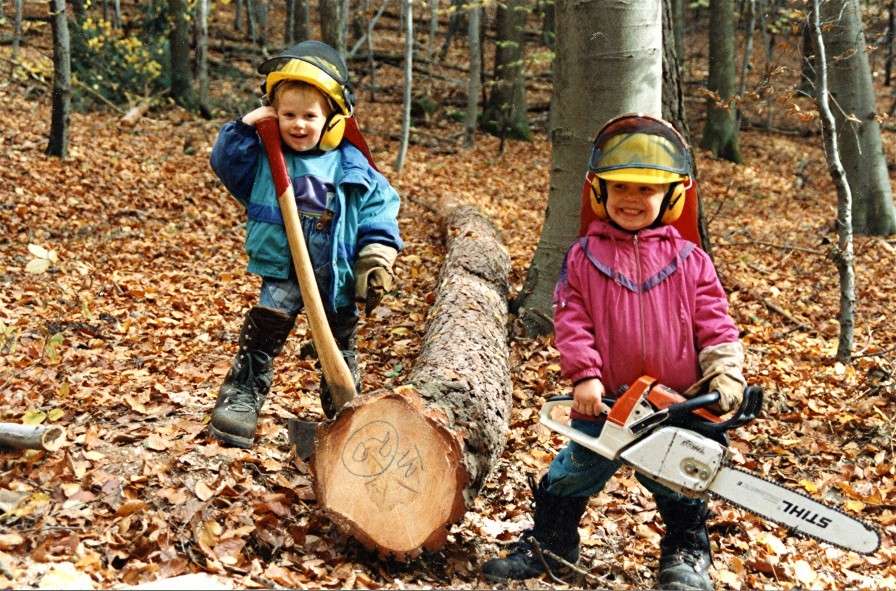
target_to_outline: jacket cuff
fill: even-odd
[[[601,379],[602,374],[600,369],[591,367],[581,370],[571,375],[570,378],[573,383],[573,386],[590,379]]]

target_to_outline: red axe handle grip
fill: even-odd
[[[314,344],[320,361],[323,374],[329,385],[335,406],[340,408],[356,396],[354,381],[329,327],[304,238],[292,186],[283,156],[278,121],[272,117],[257,121],[256,129],[262,141],[269,163],[286,232],[291,254]]]

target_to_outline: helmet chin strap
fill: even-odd
[[[654,228],[659,227],[663,225],[662,220],[669,206],[672,195],[679,182],[674,182],[669,184],[669,187],[666,192],[661,203],[658,215],[652,223],[647,227]]]

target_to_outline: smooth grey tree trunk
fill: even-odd
[[[861,22],[861,12],[856,0],[833,0],[820,2],[820,15],[825,46],[830,57],[828,61],[829,90],[837,108],[833,109],[838,129],[838,146],[852,194],[852,212],[853,232],[866,235],[887,235],[896,232],[896,217],[885,155],[882,148],[880,128],[876,118],[875,94],[865,46],[865,38]]]
[[[549,48],[554,49],[556,41],[556,5],[555,0],[544,0],[541,5],[542,7],[542,42]]]
[[[430,72],[434,67],[434,61],[436,56],[435,51],[435,43],[439,25],[438,14],[439,0],[429,0],[430,13],[429,32],[427,42],[427,59],[430,65]]]
[[[195,99],[190,61],[190,39],[187,2],[183,0],[168,0],[169,19],[172,24],[169,38],[170,44],[171,74],[170,92],[173,99],[179,104],[187,108],[194,108]]]
[[[483,127],[487,130],[497,134],[502,138],[508,137],[527,140],[532,136],[527,115],[525,91],[525,79],[523,67],[524,53],[524,29],[529,10],[524,0],[505,0],[498,3],[496,19],[496,41],[494,75],[494,81],[488,101],[484,108]]]
[[[817,75],[814,63],[814,34],[811,23],[805,23],[802,30],[800,43],[801,57],[800,80],[796,90],[809,96],[815,96],[814,86]]]
[[[685,18],[686,0],[672,0],[671,11],[671,17],[675,50],[678,55],[682,67],[686,61],[686,54],[684,42],[685,30]]]
[[[412,0],[402,0],[402,15],[405,27],[404,82],[401,139],[398,153],[395,163],[395,171],[401,173],[408,147],[411,122],[411,111],[413,68],[414,37],[413,24],[413,7]]]
[[[755,0],[747,0],[744,5],[748,11],[748,21],[745,33],[744,47],[741,64],[740,78],[737,93],[739,97],[743,96],[746,87],[747,77],[752,69],[752,63],[751,65],[753,46],[754,34],[756,19],[756,4]]]
[[[14,13],[14,28],[12,44],[12,60],[16,63],[18,60],[18,55],[21,42],[22,34],[23,8],[23,0],[15,0]]]
[[[701,146],[712,151],[715,156],[737,163],[742,161],[739,147],[737,117],[731,101],[735,94],[736,76],[736,62],[734,20],[734,0],[710,0],[709,59],[709,72],[708,89],[715,95],[707,99],[707,119],[702,138]]]
[[[67,157],[69,130],[69,125],[71,102],[71,48],[65,4],[65,0],[50,0],[49,7],[51,20],[53,43],[53,56],[54,74],[53,79],[51,124],[46,154],[63,158]]]
[[[294,44],[311,38],[310,27],[309,4],[309,0],[294,0],[294,22],[293,26],[294,40]]]
[[[320,0],[319,8],[320,14],[321,37],[324,42],[337,49],[341,55],[346,56],[345,23],[346,16],[343,12],[343,4],[342,0]]]
[[[660,0],[643,0],[636,2],[621,0],[599,0],[583,3],[576,0],[559,0],[556,4],[556,23],[557,27],[552,120],[551,124],[552,162],[549,199],[539,243],[527,273],[525,284],[515,305],[528,334],[546,334],[552,331],[551,298],[565,252],[575,239],[579,225],[580,201],[587,161],[595,134],[609,119],[626,112],[638,111],[657,116],[661,116],[662,60],[662,24]]]
[[[242,12],[244,5],[245,0],[234,0],[234,16],[233,27],[235,31],[242,31]]]
[[[296,0],[285,0],[285,7],[284,32],[284,44],[288,47],[294,44],[295,40],[295,30],[294,32],[295,16],[294,18]]]
[[[209,93],[208,56],[208,30],[209,4],[210,0],[197,0],[196,35],[196,56],[198,87],[200,105],[208,105]]]
[[[267,46],[268,19],[269,9],[268,0],[253,0],[250,4],[252,8],[252,14],[254,18],[254,31],[253,42],[263,48]]]
[[[840,278],[840,335],[838,343],[837,360],[843,363],[850,362],[853,342],[855,296],[855,285],[853,241],[851,210],[852,195],[846,172],[841,162],[838,147],[838,126],[829,104],[827,72],[828,68],[825,44],[821,25],[819,1],[813,0],[812,25],[816,47],[817,73],[816,81],[817,101],[821,118],[825,153],[830,174],[837,190],[838,200],[838,247],[834,256]]]
[[[676,0],[663,0],[663,57],[662,70],[663,74],[662,101],[662,117],[673,125],[686,139],[690,148],[692,144],[690,131],[687,121],[683,88],[682,83],[682,59],[677,53],[677,47],[674,41],[675,29],[674,5]],[[698,183],[697,192],[698,229],[702,249],[712,257],[712,247],[710,237],[703,213],[703,206]],[[697,178],[696,163],[693,177]]]
[[[467,95],[467,105],[465,121],[464,148],[472,148],[475,144],[475,137],[479,112],[479,101],[482,85],[481,77],[482,71],[482,55],[480,37],[480,20],[482,8],[477,4],[470,4],[468,11],[469,72]]]

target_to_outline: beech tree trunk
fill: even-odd
[[[445,207],[447,253],[420,354],[406,384],[392,391],[379,391],[354,399],[332,422],[318,428],[316,451],[310,463],[315,476],[314,488],[319,505],[345,531],[379,554],[404,558],[416,555],[423,548],[434,550],[444,545],[449,525],[462,519],[466,507],[472,502],[506,443],[512,399],[506,328],[510,259],[492,223],[471,206]]]
[[[402,17],[405,27],[404,78],[403,76],[404,87],[402,115],[402,124],[400,144],[394,167],[397,173],[401,172],[407,152],[411,123],[411,113],[413,70],[414,37],[413,24],[413,5],[411,0],[402,0]]]
[[[475,136],[479,114],[479,101],[482,85],[481,77],[482,71],[482,54],[480,40],[480,26],[482,11],[481,5],[475,4],[469,4],[468,17],[469,65],[470,63],[467,91],[467,104],[463,144],[465,148],[472,148],[475,143]]]
[[[875,91],[867,54],[865,50],[866,41],[862,25],[861,10],[858,0],[827,0],[820,3],[824,42],[830,57],[828,61],[829,91],[837,107],[833,109],[838,129],[838,146],[852,195],[852,228],[857,234],[872,235],[887,235],[896,232],[896,217],[886,159],[882,146],[880,126],[877,120]]]
[[[208,24],[210,4],[210,0],[197,0],[196,5],[196,12],[197,12],[195,25],[196,43],[195,55],[196,61],[196,68],[199,92],[199,104],[208,106],[209,96],[208,49]]]
[[[195,96],[192,85],[193,83],[190,62],[190,30],[188,21],[187,2],[183,0],[168,0],[169,18],[172,24],[169,36],[170,44],[171,76],[170,87],[171,96],[177,103],[186,108],[190,109],[195,106]]]
[[[522,0],[506,0],[497,5],[494,80],[488,101],[483,110],[483,126],[486,130],[503,138],[508,137],[527,140],[532,137],[527,115],[525,92],[525,76],[523,67],[524,53],[524,28],[529,9]]]
[[[321,33],[322,40],[337,50],[342,56],[346,56],[346,22],[348,15],[344,13],[344,4],[342,0],[320,0],[319,4]]]
[[[838,247],[834,254],[835,261],[840,279],[840,335],[838,341],[837,359],[842,363],[850,363],[853,345],[854,329],[854,313],[856,300],[855,287],[854,256],[852,226],[852,195],[846,171],[842,165],[838,149],[838,129],[835,117],[830,106],[827,75],[828,69],[826,52],[821,23],[819,0],[813,0],[812,24],[815,40],[817,66],[817,102],[821,116],[824,147],[828,168],[837,191],[838,201]]]
[[[704,128],[701,146],[712,151],[715,156],[737,163],[742,161],[738,139],[738,124],[734,108],[730,100],[734,98],[736,84],[734,14],[734,0],[710,0],[709,63],[709,73],[708,88],[715,96],[708,99],[706,124]]]
[[[53,46],[53,60],[54,72],[53,79],[51,124],[46,154],[63,158],[67,157],[71,103],[71,50],[66,9],[64,0],[50,0],[49,5],[52,28]]]
[[[603,0],[581,3],[570,0],[557,0],[556,5],[556,24],[557,28],[551,127],[552,157],[550,192],[543,229],[521,293],[515,304],[527,334],[550,334],[553,330],[552,296],[565,253],[576,238],[579,226],[581,195],[589,155],[595,135],[602,125],[612,118],[626,112],[642,112],[656,116],[661,114],[662,62],[662,8],[660,0]]]

